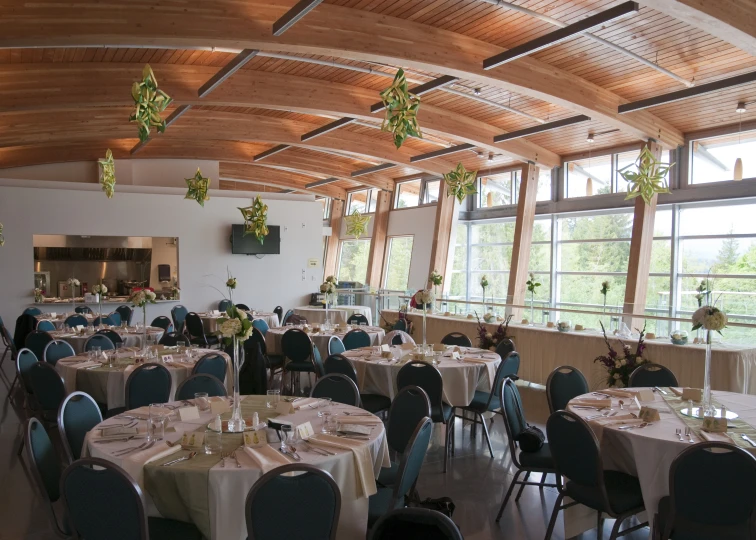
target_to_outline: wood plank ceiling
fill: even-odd
[[[756,107],[736,116],[735,103],[756,99],[756,83],[624,115],[616,114],[616,105],[685,88],[684,83],[700,84],[755,70],[756,57],[689,24],[642,5],[638,13],[487,72],[482,70],[481,59],[552,32],[558,23],[571,24],[620,3],[616,0],[510,0],[498,3],[482,0],[326,0],[279,37],[271,36],[271,24],[295,4],[295,0],[253,0],[242,6],[232,0],[219,0],[211,7],[197,0],[184,7],[156,6],[146,0],[81,1],[74,22],[70,17],[71,3],[55,0],[39,5],[0,0],[0,169],[49,162],[95,160],[111,147],[117,160],[128,158],[137,142],[135,125],[128,122],[131,82],[137,80],[144,64],[150,63],[162,88],[175,99],[165,116],[183,104],[192,106],[161,135],[155,136],[132,157],[218,159],[221,163],[221,189],[304,190],[306,184],[333,177],[335,181],[305,191],[342,199],[347,191],[367,186],[393,191],[395,180],[445,173],[461,161],[468,169],[490,170],[528,160],[547,168],[560,164],[560,156],[628,144],[653,137],[669,147],[681,144],[687,132],[756,119]],[[380,131],[383,114],[369,111],[400,66],[414,86],[448,74],[459,77],[454,83],[423,95],[419,119],[425,138],[410,138],[397,151],[390,134]],[[494,136],[578,115],[587,114],[592,121],[496,144]],[[196,90],[236,57],[241,49],[259,49],[259,53],[202,99]],[[302,143],[302,135],[342,117],[356,121]],[[465,143],[473,149],[412,163],[410,157]],[[393,168],[353,178],[352,172],[384,163],[394,163]],[[283,151],[255,162],[252,158],[280,144],[289,146]],[[617,49],[616,45],[665,69],[671,76]],[[589,146],[587,133],[609,132]]]

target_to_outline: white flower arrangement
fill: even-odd
[[[329,295],[334,294],[336,291],[338,283],[333,276],[329,276],[324,283],[320,284],[320,292]]]
[[[156,304],[156,294],[150,290],[144,289],[132,293],[129,299],[129,301],[137,307],[145,308],[148,303]]]
[[[108,289],[105,285],[100,283],[101,284],[94,285],[92,289],[92,293],[99,294],[103,295],[107,293]]]
[[[76,287],[80,286],[80,281],[76,278],[72,278],[74,277],[67,279],[67,283],[69,286]]]
[[[715,307],[709,306],[705,306],[698,309],[692,316],[693,328],[691,329],[695,330],[702,328],[706,330],[715,331],[721,334],[721,332],[726,326],[728,321],[727,316],[724,312]]]
[[[41,288],[35,288],[33,291],[34,299],[35,297],[35,302],[41,302],[45,299],[43,292]]]
[[[246,312],[237,308],[232,306],[227,309],[227,317],[219,318],[219,331],[222,337],[229,341],[234,338],[240,341],[246,341],[252,335],[253,331],[252,323],[249,319]]]

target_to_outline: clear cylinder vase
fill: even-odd
[[[706,344],[705,353],[704,376],[704,383],[702,404],[703,414],[706,416],[713,416],[716,414],[716,410],[713,404],[711,384],[711,365],[712,357],[711,346],[712,330],[705,330],[705,337]]]
[[[76,306],[75,293],[75,289],[72,284],[71,289],[72,287],[72,309],[73,313],[76,313]]]
[[[427,328],[426,321],[427,323],[426,316],[426,306],[424,304],[422,312],[423,316],[422,323],[422,329],[423,349],[423,353],[425,353],[427,348],[426,329]]]
[[[327,330],[330,326],[329,311],[329,296],[330,295],[326,294],[325,303],[325,326]]]
[[[531,302],[530,317],[529,326],[534,326],[534,321],[535,323],[534,316],[534,292],[531,292]]]
[[[147,336],[146,313],[146,305],[142,308],[143,310],[143,316],[142,339],[142,347],[143,351],[147,351],[148,347]]]
[[[233,354],[232,362],[233,372],[233,394],[232,415],[228,422],[228,431],[237,433],[245,431],[246,424],[242,416],[241,410],[240,385],[239,373],[244,361],[244,351],[243,342],[236,337],[233,337]]]

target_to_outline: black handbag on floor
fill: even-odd
[[[531,453],[537,452],[542,448],[545,441],[545,436],[542,430],[537,427],[529,425],[525,420],[518,404],[517,408],[517,413],[521,424],[525,426],[523,430],[516,438],[517,441],[522,452]]]
[[[417,501],[412,505],[416,507],[430,509],[441,513],[451,518],[455,509],[455,505],[451,498],[447,497],[442,497],[440,498],[427,498],[421,501]]]

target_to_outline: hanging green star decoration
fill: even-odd
[[[458,163],[457,167],[449,173],[443,175],[445,181],[447,185],[447,196],[455,196],[460,203],[468,196],[477,192],[476,187],[477,171],[467,171],[461,163]]]
[[[254,234],[260,243],[263,244],[265,237],[269,234],[269,230],[267,226],[267,216],[268,206],[263,203],[259,195],[258,195],[251,206],[244,208],[239,208],[245,220],[244,227],[244,236],[250,234]]]
[[[381,131],[388,131],[394,133],[394,144],[399,149],[407,137],[412,136],[423,138],[417,120],[417,114],[420,104],[420,97],[409,93],[404,71],[400,68],[396,74],[391,86],[382,92],[380,96],[385,107],[386,115],[381,127]]]
[[[210,200],[208,193],[209,184],[210,182],[209,178],[204,178],[199,168],[198,168],[194,177],[185,179],[188,187],[188,190],[185,199],[195,199],[203,208],[205,201]]]
[[[346,230],[347,235],[351,235],[358,239],[362,235],[366,232],[370,217],[371,216],[363,216],[356,208],[352,213],[352,214],[345,217],[347,229]]]
[[[619,173],[628,183],[626,200],[641,196],[644,201],[649,205],[655,193],[669,193],[668,184],[666,178],[669,170],[674,164],[663,163],[657,160],[646,144],[635,162],[619,170]],[[633,167],[637,168],[637,172],[632,170],[627,170]]]
[[[144,142],[148,139],[151,127],[156,127],[161,134],[166,129],[165,121],[160,115],[172,101],[171,97],[158,88],[158,84],[151,68],[148,63],[143,69],[141,82],[133,82],[131,92],[135,105],[135,111],[129,118],[129,122],[137,122],[140,142]]]
[[[5,242],[5,240],[3,234],[3,225],[4,224],[0,223],[0,247],[4,246]]]
[[[115,174],[114,161],[112,152],[109,148],[106,153],[106,157],[102,160],[98,160],[101,172],[101,176],[100,183],[104,192],[108,198],[112,198],[114,194],[114,190],[116,182]]]

